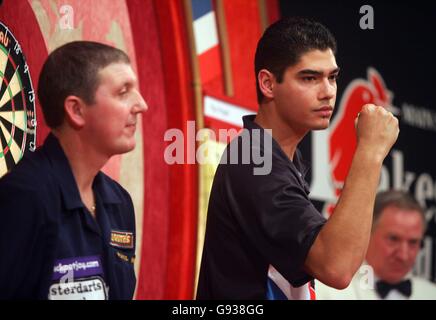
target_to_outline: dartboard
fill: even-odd
[[[35,106],[35,96],[28,67],[26,61],[19,44],[9,29],[4,24],[0,22],[0,177],[10,170],[23,156],[25,152],[31,151],[35,150],[36,129]]]

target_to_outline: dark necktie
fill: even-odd
[[[405,280],[395,284],[391,284],[381,280],[376,282],[376,289],[381,298],[385,298],[391,290],[395,289],[402,293],[405,297],[410,297],[411,293],[411,281],[409,280]]]

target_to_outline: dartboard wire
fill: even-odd
[[[26,87],[24,85],[18,72],[20,65],[17,66],[10,56],[10,48],[9,51],[9,60],[13,67],[16,68],[15,71],[21,90],[22,94],[23,108],[26,112],[24,114],[24,122],[26,125],[26,129],[23,141],[22,142],[22,151],[20,159],[24,155],[28,134],[33,134],[33,141],[30,141],[29,150],[34,151],[36,144],[36,129],[37,123],[34,117],[35,113],[35,107],[34,102],[35,96],[31,79],[30,71],[27,65],[25,57],[23,54],[20,57],[24,66],[27,66],[27,68],[24,68],[23,72],[28,74],[28,79],[29,79],[28,83],[30,87],[30,91],[27,92],[27,94],[32,95],[32,99],[29,101],[33,106],[32,111],[31,109],[32,115],[32,130],[27,125],[27,118],[28,120],[27,112],[28,108],[27,105],[27,100],[24,95],[25,95],[25,91]],[[11,34],[15,42],[18,47],[20,52],[22,53],[21,47],[18,43],[14,36]]]
[[[13,125],[12,130],[13,132],[9,132],[9,131],[4,125],[1,121],[0,124],[0,128],[2,132],[2,133],[6,140],[9,140],[8,144],[8,148],[13,158],[13,160],[15,164],[20,160],[21,154],[21,149],[13,138],[14,131],[15,131],[15,127]],[[9,152],[5,152],[5,156]]]
[[[20,65],[17,66],[14,62],[10,56],[9,60],[13,68],[14,73],[13,74],[11,78],[11,80],[8,84],[7,89],[9,89],[9,97],[10,99],[3,102],[4,94],[3,95],[0,99],[0,109],[2,106],[2,102],[4,103],[3,104],[14,98],[23,88],[22,82],[18,72],[19,70]],[[15,90],[17,83],[20,90],[18,90],[12,94],[10,90],[13,85]]]
[[[0,132],[5,140],[6,145],[3,147],[2,145],[2,148],[0,152],[0,156],[5,156],[5,155],[8,151],[10,147],[11,141],[8,141],[2,131],[1,129]],[[9,97],[11,94],[9,88],[9,81],[5,78],[3,78],[3,80],[6,84],[6,86],[5,90],[3,94],[0,98],[1,101],[1,99],[5,94],[9,93]],[[0,110],[5,106],[6,105],[10,103],[12,112],[13,115],[14,113],[14,106],[13,99],[9,99],[9,100],[4,103],[4,104],[0,106]],[[0,116],[2,112],[0,111]]]
[[[9,97],[14,96],[7,101],[3,106],[9,103],[12,105],[12,111],[6,112],[0,112],[1,118],[7,121],[10,124],[11,128],[9,131],[6,127],[2,127],[2,132],[4,137],[7,141],[8,150],[3,149],[2,153],[6,153],[10,150],[13,160],[15,164],[22,159],[25,151],[26,143],[27,132],[26,125],[27,124],[26,109],[22,110],[17,110],[14,99],[21,91],[21,97],[25,102],[24,92],[23,90],[24,88],[22,83],[18,72],[15,72],[13,77],[17,76],[16,81],[18,86],[20,90],[13,96],[14,92],[11,89],[11,82],[9,82],[7,90],[9,94]],[[19,132],[15,130],[18,129],[22,131],[22,137],[19,133],[20,138],[18,142],[15,134]],[[24,118],[21,124],[19,120],[23,116]],[[10,134],[9,136],[3,131],[7,130]]]
[[[10,125],[11,129],[8,129],[9,132],[11,132],[11,136],[14,142],[19,146],[21,146],[18,161],[21,160],[24,155],[25,150],[26,146],[26,142],[28,131],[26,127],[25,112],[24,110],[15,111],[16,116],[17,115],[16,119],[20,119],[24,118],[23,122],[18,121],[14,123],[11,118],[12,116],[12,112],[0,112],[0,121],[4,121]],[[11,145],[12,144],[8,144],[8,146],[12,151]]]
[[[19,74],[18,73],[18,77],[20,84],[21,88],[22,104],[22,109],[24,109],[18,112],[23,112],[23,117],[24,115],[23,122],[23,128],[20,128],[17,124],[16,127],[22,131],[23,131],[23,135],[21,143],[20,160],[21,160],[24,155],[27,139],[27,134],[29,130],[28,126],[27,125],[27,111],[26,100],[24,95],[25,87],[23,83]],[[17,123],[19,122],[19,118],[17,114]]]
[[[23,114],[24,118],[23,123],[27,126],[27,115],[26,113],[27,109],[25,103],[26,100],[24,96],[24,88],[19,72],[20,65],[16,65],[13,60],[9,56],[9,60],[13,68],[14,72],[10,82],[8,83],[7,90],[9,94],[9,99],[4,101],[2,105],[3,97],[1,97],[0,103],[0,107],[7,103],[10,101],[12,102],[12,121],[8,120],[13,125],[11,134],[11,138],[8,142],[8,147],[11,147],[12,141],[15,136],[15,126],[24,132],[23,139],[20,143],[21,146],[18,158],[14,156],[14,161],[17,162],[23,157],[25,150],[26,146],[27,134],[27,129],[22,129],[17,125],[18,119],[18,112],[20,112],[16,106],[14,100],[20,92],[21,94],[22,100],[24,103],[23,107],[24,111]]]
[[[15,108],[14,97],[11,90],[10,85],[11,82],[8,82],[7,79],[3,79],[5,80],[7,86],[5,91],[3,95],[4,97],[6,94],[6,92],[9,93],[9,97],[10,99],[5,101],[2,106],[1,102],[3,101],[3,97],[0,97],[0,109],[9,102],[10,102],[12,106],[12,111],[13,119],[11,133],[9,140],[5,134],[4,133],[2,129],[1,131],[5,139],[6,139],[7,149],[11,149],[13,140],[12,138],[15,132],[15,124],[14,126],[15,118]],[[2,149],[2,153],[5,154],[7,153],[6,149]],[[15,76],[15,71],[14,74]]]
[[[13,139],[10,148],[8,147],[5,148],[6,151],[4,155],[4,158],[6,162],[7,171],[8,171],[16,165],[19,159],[19,147]],[[8,130],[3,123],[0,122],[0,130],[1,130],[3,134],[2,135],[5,139],[9,139],[9,134],[10,134]]]
[[[2,154],[0,156],[0,177],[1,177],[3,173],[7,172],[7,168],[6,159],[3,155],[3,151]],[[1,140],[0,141],[0,149],[3,150],[3,146]]]
[[[7,141],[5,136],[1,132],[1,127],[0,130],[0,148],[1,146],[0,153],[0,177],[8,171],[8,163],[11,161],[8,161],[7,156],[8,156],[7,153],[9,153],[9,148],[7,145]],[[0,118],[0,122],[1,124],[1,120]]]
[[[0,60],[0,67],[3,65],[3,68],[0,68],[0,76],[3,79],[5,71],[7,66],[9,54],[10,54],[10,49],[9,51],[1,45],[0,44],[0,49],[4,54],[4,56],[3,56],[5,59]],[[3,81],[1,81],[0,86],[0,95],[2,90],[3,85]]]
[[[24,86],[20,76],[19,71],[20,65],[16,65],[12,60],[11,61],[14,67],[16,66],[15,73],[14,71],[13,79],[15,78],[17,82],[18,88],[19,90],[13,93],[12,101],[20,92],[24,105],[22,105],[24,118],[23,122],[26,127],[26,129],[22,129],[23,133],[23,138],[21,142],[21,147],[18,160],[17,159],[16,163],[21,160],[24,154],[26,145],[27,130],[27,115],[26,113],[27,109],[25,103],[24,90]],[[22,112],[16,107],[13,101],[13,123],[14,135],[11,135],[13,139],[15,136],[15,128],[21,129],[16,125],[18,121],[18,112]]]

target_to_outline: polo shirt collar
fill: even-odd
[[[81,199],[79,191],[69,162],[57,138],[51,133],[47,137],[43,145],[53,170],[53,174],[60,188],[64,205],[68,211],[85,207]],[[111,204],[122,203],[120,196],[111,189],[107,184],[103,183],[103,173],[99,172],[94,179],[93,184],[93,189],[100,197],[104,204]]]
[[[93,190],[97,193],[98,193],[101,198],[102,202],[105,204],[121,204],[122,200],[119,194],[115,192],[115,191],[107,182],[106,184],[104,180],[111,179],[105,176],[100,170],[96,176],[95,176],[93,184]]]
[[[289,162],[290,167],[300,173],[301,173],[303,180],[309,170],[309,167],[302,158],[302,155],[297,147],[293,160],[290,160],[284,152],[277,141],[271,136],[272,142],[272,152],[275,154],[280,155],[280,157]],[[250,131],[254,129],[258,129],[262,130],[265,134],[269,134],[265,129],[254,122],[256,115],[247,115],[242,117],[244,127]],[[263,142],[261,139],[260,143],[263,144]]]

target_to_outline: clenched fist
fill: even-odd
[[[390,112],[383,107],[370,104],[366,104],[362,108],[356,120],[357,144],[357,148],[362,148],[371,155],[377,158],[378,160],[383,161],[397,139],[399,132],[399,126],[398,119]]]

